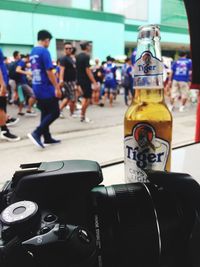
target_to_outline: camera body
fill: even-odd
[[[88,206],[87,207],[88,196],[91,190],[103,180],[100,166],[96,162],[79,160],[75,161],[69,161],[47,162],[21,165],[21,170],[14,173],[12,180],[6,183],[0,195],[0,211],[5,209],[1,216],[0,233],[1,231],[0,248],[1,254],[3,255],[1,259],[5,266],[13,266],[14,262],[19,261],[20,254],[25,267],[32,262],[36,261],[33,266],[55,266],[56,263],[59,266],[94,266],[94,261],[96,261],[96,245],[94,235],[86,228],[88,224],[87,212]],[[14,242],[14,246],[8,252],[4,253],[6,245],[10,242]],[[27,217],[26,211],[32,209],[31,214]],[[17,218],[18,212],[20,216],[25,218]],[[5,257],[11,253],[12,257]],[[9,216],[12,217],[9,223]],[[33,254],[35,259],[33,260]]]
[[[106,187],[100,184],[103,180],[101,168],[97,162],[82,160],[65,161],[36,163],[21,166],[21,170],[14,173],[12,180],[6,183],[0,195],[0,263],[2,267],[10,267],[15,265],[35,267],[47,266],[72,267],[126,267],[130,266],[139,267],[180,267],[195,267],[200,266],[198,247],[200,244],[199,209],[198,205],[200,196],[199,184],[187,174],[183,174],[159,172],[148,172],[149,183],[124,184]]]

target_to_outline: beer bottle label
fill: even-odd
[[[146,123],[137,123],[133,128],[132,135],[125,137],[124,143],[125,147],[124,146],[125,152],[125,172],[126,182],[147,182],[145,170],[158,170],[165,171],[170,149],[169,143],[165,140],[161,139],[160,137],[156,136],[156,133],[154,129],[150,124]]]
[[[163,88],[163,63],[158,58],[154,57],[150,51],[144,51],[135,63],[134,68],[134,87],[137,89],[141,88],[150,89],[154,88],[156,89]]]

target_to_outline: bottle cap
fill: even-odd
[[[160,40],[160,27],[157,25],[143,25],[145,26],[141,26],[137,29],[139,30],[138,39],[148,38],[155,39],[153,38],[158,37]]]

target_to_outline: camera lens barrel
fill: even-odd
[[[185,266],[187,246],[192,223],[193,223],[193,212],[189,206],[188,207],[181,197],[176,194],[172,194],[151,184],[134,183],[132,184],[123,184],[106,187],[102,186],[97,187],[92,190],[93,214],[93,230],[96,236],[98,251],[98,262],[97,266],[110,267],[129,267],[132,261],[132,266],[137,267]]]
[[[157,219],[156,212],[149,190],[144,184],[138,183],[136,184],[130,184],[116,185],[108,187],[98,187],[93,190],[93,203],[95,203],[95,209],[94,213],[95,223],[95,232],[98,233],[97,239],[100,239],[99,258],[101,256],[102,266],[124,266],[122,267],[129,266],[132,261],[134,267],[145,266],[146,262],[148,262],[148,266],[157,266],[160,260],[161,246],[159,227]]]

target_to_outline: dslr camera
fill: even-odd
[[[0,267],[12,267],[16,266],[25,267],[136,267],[200,267],[200,221],[199,217],[200,195],[200,186],[192,177],[187,174],[160,172],[147,172],[148,183],[121,184],[106,187],[102,185],[103,179],[101,168],[97,162],[82,160],[47,162],[20,165],[21,169],[15,172],[11,180],[5,184],[0,194]]]

